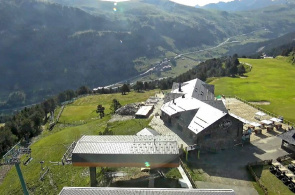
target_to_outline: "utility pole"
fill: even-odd
[[[23,177],[19,164],[20,164],[20,155],[23,154],[29,154],[31,153],[31,149],[29,148],[22,147],[19,142],[12,148],[3,156],[1,164],[8,165],[15,165],[17,173],[19,177],[20,182],[23,190],[24,195],[29,195],[29,193],[27,189],[26,184]]]

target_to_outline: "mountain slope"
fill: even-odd
[[[233,0],[235,1],[225,2],[213,3],[202,6],[202,8],[207,9],[213,9],[227,11],[240,11],[253,10],[263,8],[270,6],[277,5],[284,5],[288,4],[293,1],[287,0]]]
[[[229,37],[245,33],[249,33],[258,29],[268,28],[271,33],[258,35],[263,39],[275,38],[279,35],[295,31],[295,6],[278,6],[253,12],[230,13],[219,11],[211,11],[184,6],[163,0],[149,0],[118,3],[115,7],[112,2],[99,2],[95,0],[58,0],[64,5],[32,1],[18,0],[0,0],[0,75],[1,79],[0,86],[0,101],[5,102],[12,91],[23,91],[26,95],[26,104],[39,101],[47,95],[54,94],[68,88],[76,88],[82,85],[93,87],[101,86],[127,79],[135,75],[139,74],[134,67],[134,60],[141,57],[150,59],[165,57],[165,53],[169,51],[179,53],[217,45]]]

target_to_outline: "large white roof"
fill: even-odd
[[[202,105],[199,109],[191,122],[188,127],[188,128],[196,134],[198,134],[199,133],[212,124],[227,114],[228,113],[226,113],[211,106],[202,102],[205,105]]]
[[[149,112],[153,109],[153,106],[141,106],[139,110],[137,111],[135,115],[147,116]]]
[[[196,134],[197,134],[227,114],[227,113],[224,112],[216,108],[212,107],[212,106],[192,97],[184,98],[181,97],[177,98],[173,101],[168,102],[162,106],[161,111],[164,112],[170,116],[174,115],[174,114],[190,110],[195,110],[196,108],[196,113],[189,125],[188,128]]]
[[[185,98],[180,97],[175,99],[174,98],[174,102],[173,100],[162,105],[161,110],[170,116],[171,116],[177,113],[190,110],[198,109],[201,105],[201,103],[206,104],[202,102],[201,101],[191,97]]]

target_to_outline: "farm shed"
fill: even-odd
[[[153,111],[154,107],[153,105],[148,105],[150,106],[141,106],[137,112],[136,111],[135,117],[138,118],[148,118],[149,116]]]
[[[60,195],[80,195],[84,194],[91,195],[104,195],[108,194],[119,195],[127,195],[125,194],[132,195],[235,195],[235,192],[231,189],[192,189],[172,188],[168,188],[170,189],[164,188],[123,188],[101,187],[96,187],[98,188],[90,187],[64,187],[59,194]]]

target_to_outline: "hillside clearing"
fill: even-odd
[[[132,92],[127,95],[116,94],[96,95],[89,96],[78,99],[74,103],[69,105],[65,108],[60,121],[55,128],[51,131],[46,130],[36,139],[35,143],[31,145],[33,159],[26,167],[21,163],[20,165],[30,194],[58,194],[63,186],[81,186],[88,187],[90,182],[88,168],[79,167],[75,167],[71,165],[60,166],[56,166],[51,163],[61,161],[61,158],[69,145],[74,141],[76,141],[83,135],[97,135],[107,128],[117,135],[133,135],[143,128],[148,127],[149,119],[133,119],[126,121],[119,121],[111,123],[108,122],[111,118],[109,106],[113,98],[115,98],[123,105],[133,102],[140,102],[144,101],[149,97],[155,94],[156,90],[140,93]],[[22,194],[22,189],[14,166],[8,173],[0,188],[0,194]],[[102,119],[97,118],[98,114],[95,112],[97,104],[101,104],[106,108],[105,115]],[[44,167],[49,167],[49,171],[43,182],[39,180],[40,175],[42,172],[40,162],[44,160]],[[22,161],[26,160],[27,156],[23,156]],[[101,180],[98,173],[98,180]],[[96,172],[100,172],[99,168]]]
[[[295,108],[295,92],[293,83],[295,82],[295,68],[282,57],[274,59],[238,59],[243,63],[247,63],[253,65],[252,71],[245,74],[246,78],[233,78],[227,77],[223,78],[219,78],[209,83],[215,85],[216,95],[221,94],[228,96],[233,96],[235,95],[248,101],[255,102],[265,101],[271,103],[268,105],[259,105],[263,108],[273,113],[284,116],[285,119],[295,122],[295,116],[293,112]]]

